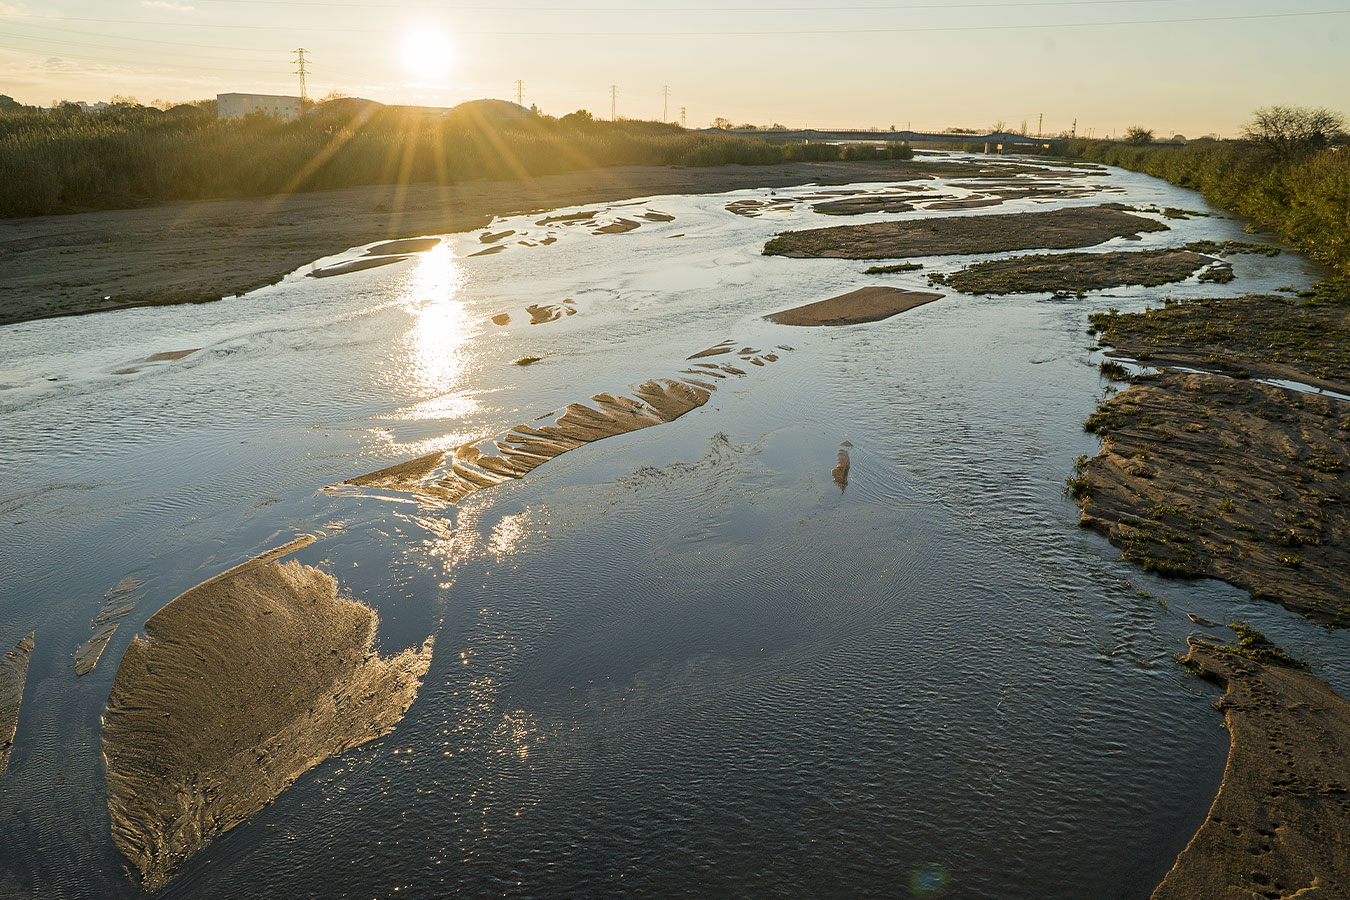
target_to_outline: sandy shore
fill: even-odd
[[[748,188],[900,180],[932,163],[889,161],[866,163],[804,163],[767,167],[621,167],[509,182],[473,182],[442,189],[434,185],[376,186],[325,192],[159,206],[151,208],[0,221],[0,325],[34,319],[130,307],[213,301],[262,287],[316,259],[367,243],[482,228],[499,216],[650,195],[711,193]]]
[[[1255,898],[1330,898],[1350,895],[1350,706],[1323,680],[1305,670],[1253,659],[1269,648],[1257,634],[1252,647],[1241,649],[1191,637],[1185,664],[1193,671],[1227,688],[1217,707],[1224,713],[1232,743],[1222,785],[1206,820],[1154,894],[1153,900],[1248,900]]]

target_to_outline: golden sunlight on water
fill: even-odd
[[[426,391],[426,399],[409,410],[414,418],[447,417],[461,415],[474,409],[474,401],[463,392],[461,380],[469,362],[464,349],[472,331],[469,316],[459,295],[465,283],[464,270],[447,245],[441,244],[421,257],[416,267],[409,273],[405,286],[405,306],[414,317],[414,322],[403,343],[408,355],[399,372],[409,387]]]

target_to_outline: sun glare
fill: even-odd
[[[422,29],[408,34],[403,43],[401,50],[402,64],[409,73],[422,80],[433,81],[443,78],[449,73],[452,61],[452,45],[448,38],[440,32],[429,29]]]

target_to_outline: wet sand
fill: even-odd
[[[306,273],[308,277],[317,278],[331,277],[353,273],[406,261],[410,256],[367,256],[362,258],[325,267],[315,269]]]
[[[384,186],[237,200],[223,200],[37,218],[0,220],[0,325],[40,318],[131,307],[215,301],[270,284],[318,259],[363,244],[484,228],[496,217],[656,194],[713,193],[739,189],[902,180],[918,163],[888,162],[797,163],[768,167],[725,166],[693,169],[673,167],[620,167],[510,182],[473,182],[442,188],[434,185]]]
[[[154,891],[168,883],[174,869],[213,838],[251,817],[301,775],[326,759],[390,732],[412,703],[430,662],[432,641],[387,658],[373,651],[379,621],[371,608],[339,595],[336,580],[319,569],[275,560],[313,541],[303,538],[212,578],[174,599],[145,623],[147,639],[135,638],[119,664],[104,720],[103,737],[113,841],[139,871],[144,888]]]
[[[1105,207],[1085,207],[1044,212],[927,218],[918,220],[845,226],[787,232],[767,242],[763,254],[807,258],[878,259],[1004,252],[1032,249],[1066,249],[1090,246],[1115,238],[1167,230],[1167,226],[1156,221]]]
[[[814,327],[825,326],[842,326],[879,321],[942,298],[944,294],[912,291],[887,287],[873,286],[858,289],[836,297],[764,316],[769,320],[782,325]]]
[[[491,438],[464,444],[451,451],[437,452],[344,481],[344,485],[412,493],[430,502],[456,504],[475,491],[523,477],[548,461],[589,443],[673,421],[705,404],[716,389],[716,381],[732,376],[745,376],[747,371],[725,362],[695,362],[693,368],[682,371],[680,379],[652,379],[633,388],[631,397],[604,393],[590,397],[591,406],[576,402]],[[779,354],[736,345],[729,341],[691,355],[689,361],[735,353],[740,361],[760,368],[779,359]]]
[[[6,772],[18,724],[29,661],[35,645],[35,633],[31,632],[23,638],[0,659],[0,777]]]
[[[1185,663],[1193,671],[1227,688],[1217,707],[1223,712],[1232,744],[1222,785],[1205,822],[1152,896],[1154,900],[1250,900],[1254,898],[1329,898],[1350,896],[1350,718],[1350,705],[1321,679],[1302,669],[1258,662],[1228,647],[1192,637]]]

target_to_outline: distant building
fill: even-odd
[[[217,118],[222,119],[242,118],[251,114],[262,114],[272,116],[286,121],[299,117],[302,111],[302,98],[289,96],[234,93],[217,94]]]

